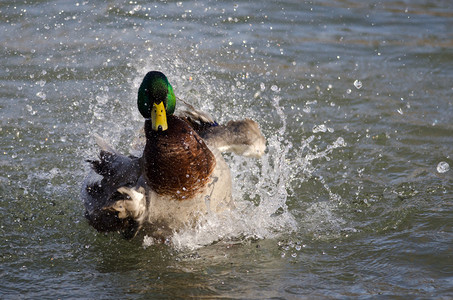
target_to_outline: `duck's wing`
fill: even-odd
[[[240,155],[259,158],[263,155],[266,148],[266,141],[259,128],[258,124],[254,121],[250,119],[243,119],[245,120],[231,121],[224,125],[220,125],[207,128],[198,134],[210,145],[214,146],[222,152],[233,152]]]
[[[233,152],[240,155],[258,158],[262,156],[266,148],[266,141],[259,128],[258,123],[250,119],[246,119],[237,121],[230,121],[224,125],[219,125],[209,114],[197,110],[192,107],[191,110],[183,111],[180,114],[195,130],[205,141],[209,146],[217,148],[221,152]]]
[[[86,209],[86,217],[89,221],[91,225],[99,231],[122,231],[126,237],[132,237],[135,233],[137,229],[137,225],[132,218],[118,218],[118,211],[113,208],[114,204],[119,200],[125,199],[125,195],[117,191],[123,187],[131,187],[136,186],[142,173],[141,158],[124,156],[118,153],[103,140],[97,136],[98,145],[102,148],[98,160],[86,160],[91,164],[92,170],[85,180],[82,187],[81,196]]]

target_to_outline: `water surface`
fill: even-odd
[[[164,298],[187,297],[228,298],[336,298],[390,296],[433,298],[453,298],[453,63],[453,7],[446,1],[329,1],[305,2],[295,1],[265,2],[241,1],[131,1],[124,5],[121,1],[5,1],[0,4],[0,57],[1,171],[0,176],[1,298]],[[248,117],[257,120],[269,143],[265,156],[257,161],[226,154],[233,173],[234,196],[239,208],[223,221],[212,219],[209,224],[173,237],[173,246],[152,244],[144,237],[129,242],[114,234],[100,234],[86,224],[79,195],[80,185],[89,168],[84,160],[98,155],[93,134],[100,134],[121,152],[129,153],[132,140],[143,122],[135,106],[137,88],[146,71],[161,70],[168,76],[178,96],[212,114],[219,122]]]

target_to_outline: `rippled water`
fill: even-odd
[[[162,1],[151,3],[144,1],[6,1],[0,2],[0,61],[1,167],[0,180],[1,298],[173,298],[177,297],[266,298],[338,298],[387,296],[453,298],[453,34],[453,6],[447,1],[364,1],[302,2]],[[78,191],[89,166],[83,160],[98,153],[92,134],[100,134],[121,151],[128,154],[132,140],[143,122],[135,106],[136,92],[143,75],[154,68],[168,75],[177,95],[217,117],[218,121],[250,117],[258,121],[269,143],[264,158],[256,160],[226,155],[234,176],[234,196],[239,208],[225,221],[213,220],[192,232],[183,232],[173,239],[174,246],[152,245],[145,239],[126,241],[114,234],[100,234],[86,224]]]

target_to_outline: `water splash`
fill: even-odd
[[[326,219],[325,224],[336,227],[341,226],[344,222],[333,215],[332,203],[313,203],[308,209],[310,215],[302,221],[296,219],[294,211],[288,208],[289,201],[304,201],[304,199],[294,199],[296,194],[295,189],[312,176],[316,169],[313,165],[315,161],[322,159],[328,160],[330,154],[336,149],[347,145],[341,137],[323,149],[310,145],[315,143],[317,130],[296,145],[290,138],[289,118],[285,113],[285,108],[281,105],[283,88],[275,83],[266,83],[258,81],[257,86],[250,88],[244,81],[242,75],[232,78],[234,82],[218,79],[219,74],[202,71],[200,66],[191,65],[186,61],[176,58],[172,62],[172,69],[167,69],[165,60],[154,60],[152,65],[141,66],[137,71],[137,75],[128,81],[129,86],[126,90],[127,101],[108,100],[111,91],[103,87],[90,104],[92,131],[103,135],[119,151],[128,153],[127,143],[132,143],[134,138],[143,121],[135,107],[135,94],[142,79],[142,75],[153,69],[162,70],[172,81],[174,87],[178,87],[178,95],[198,108],[214,115],[220,123],[233,119],[252,117],[260,123],[267,139],[267,150],[264,156],[257,160],[231,155],[224,155],[232,171],[233,185],[233,196],[237,208],[222,215],[209,215],[193,229],[188,229],[174,235],[169,243],[180,249],[194,249],[221,240],[238,240],[273,238],[299,231],[301,227],[307,224],[315,229],[321,219]],[[266,110],[266,115],[277,116],[272,122],[267,123],[257,110],[256,106],[246,109],[232,111],[231,105],[241,108],[250,107],[248,101],[259,101],[265,105],[270,104],[270,112]],[[339,196],[332,192],[323,178],[317,178],[331,199],[338,200]],[[323,124],[318,133],[328,134],[334,131]],[[144,246],[150,246],[155,242],[146,236],[143,241]],[[115,122],[111,122],[112,116],[119,113],[124,116],[121,120],[114,118]],[[92,147],[89,151],[96,153],[97,149]],[[306,105],[317,105],[314,100]],[[119,143],[125,148],[117,147]]]
[[[287,232],[297,231],[297,221],[288,209],[287,202],[289,194],[288,187],[291,175],[288,154],[293,145],[289,141],[285,141],[286,123],[286,117],[279,103],[281,97],[277,95],[272,98],[274,108],[282,123],[275,135],[268,137],[267,152],[260,160],[252,160],[241,157],[232,157],[229,162],[233,177],[233,196],[236,202],[236,209],[228,212],[221,216],[209,215],[197,228],[176,234],[171,241],[178,249],[192,249],[209,244],[218,240],[241,239],[271,238]]]

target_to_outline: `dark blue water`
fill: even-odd
[[[0,228],[0,293],[4,299],[54,298],[287,298],[453,298],[453,33],[453,6],[447,1],[323,1],[313,2],[287,1],[274,2],[192,1],[129,2],[101,1],[5,1],[0,4],[0,113],[1,117]],[[257,121],[268,141],[266,155],[257,161],[227,154],[233,177],[234,195],[238,208],[227,220],[215,220],[192,231],[182,232],[172,239],[173,246],[153,244],[148,238],[126,241],[116,234],[99,234],[87,224],[78,191],[89,168],[84,160],[98,155],[93,134],[101,135],[122,152],[129,153],[134,138],[143,121],[135,106],[137,88],[144,74],[150,70],[162,70],[171,81],[177,96],[212,114],[219,122],[249,117]]]

